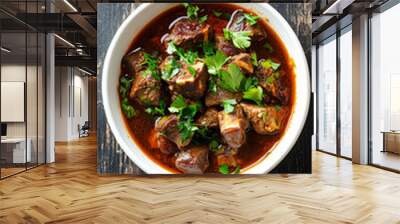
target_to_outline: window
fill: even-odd
[[[336,78],[337,74],[336,69],[336,36],[334,36],[324,43],[320,44],[318,50],[318,94],[318,143],[317,148],[321,150],[332,153],[336,153],[336,83]]]
[[[340,38],[340,102],[340,152],[341,156],[352,158],[352,38],[351,25],[342,31]]]

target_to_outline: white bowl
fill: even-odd
[[[148,157],[136,144],[130,135],[121,113],[118,92],[118,86],[120,74],[120,66],[122,58],[130,46],[135,36],[143,29],[145,25],[161,13],[177,5],[169,3],[147,3],[141,5],[122,23],[111,42],[106,55],[102,75],[102,94],[105,113],[110,127],[116,139],[121,147],[131,160],[145,172],[149,174],[169,174],[172,172],[167,170]],[[274,29],[285,45],[295,65],[295,101],[293,105],[293,111],[283,135],[268,153],[251,166],[241,170],[241,173],[250,174],[261,174],[266,173],[273,169],[284,158],[294,145],[302,130],[307,116],[310,97],[310,85],[308,65],[305,57],[303,49],[296,35],[283,17],[267,3],[235,3],[235,4],[253,11],[269,20],[269,24]]]

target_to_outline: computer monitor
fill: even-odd
[[[5,123],[1,123],[1,136],[3,137],[7,136],[7,124]]]

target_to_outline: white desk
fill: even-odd
[[[15,163],[20,163],[31,162],[31,147],[32,143],[30,138],[27,138],[27,140],[25,143],[25,138],[2,138],[1,141],[2,147],[6,146],[7,147],[14,147],[12,148],[13,154],[12,152],[13,157],[12,162]],[[26,149],[26,153],[25,150],[25,146],[26,142],[28,143]]]

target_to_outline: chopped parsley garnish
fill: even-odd
[[[222,67],[229,59],[229,57],[225,56],[225,54],[221,51],[217,51],[215,55],[211,56],[207,56],[205,59],[205,64],[207,65],[208,71],[209,73],[213,75],[217,75]]]
[[[198,127],[194,125],[193,121],[188,119],[187,120],[179,121],[178,126],[180,136],[183,142],[184,141],[185,141],[193,136],[196,130],[197,132],[198,128]]]
[[[124,98],[123,99],[121,105],[122,110],[126,117],[129,119],[133,118],[136,114],[136,110],[134,109],[132,105],[131,106],[127,97],[126,97]]]
[[[207,21],[208,17],[209,16],[205,15],[201,17],[200,16],[199,21],[201,23],[205,23],[203,22]]]
[[[209,145],[209,149],[214,152],[218,151],[219,145],[220,145],[218,141],[215,139],[214,139],[210,141]]]
[[[255,52],[252,52],[251,55],[252,64],[255,66],[258,66],[258,62],[257,55]]]
[[[160,80],[160,76],[159,76],[157,68],[158,66],[158,62],[157,58],[156,58],[151,55],[147,53],[144,53],[144,63],[147,67],[144,74],[151,74],[154,79],[159,80]]]
[[[119,91],[122,98],[126,97],[131,87],[132,82],[134,78],[132,77],[126,76],[122,76],[120,79],[120,86]]]
[[[120,84],[119,91],[122,98],[121,104],[121,108],[123,112],[128,119],[130,119],[136,115],[136,110],[132,107],[134,106],[130,105],[128,98],[128,93],[131,87],[133,79],[133,77],[123,76],[120,80]]]
[[[186,52],[181,48],[177,47],[173,42],[169,42],[168,45],[167,50],[166,50],[168,54],[172,54],[176,53],[176,55],[178,55],[180,59],[188,64],[193,64],[198,57],[198,53],[190,50]]]
[[[256,87],[258,84],[259,83],[257,78],[253,76],[246,78],[246,80],[245,80],[243,88],[245,91],[253,87]]]
[[[161,78],[164,80],[169,80],[173,77],[178,74],[180,70],[181,64],[178,63],[175,58],[171,57],[171,58],[166,64],[161,72]]]
[[[279,78],[280,74],[278,71],[273,73],[268,77],[267,76],[266,83],[268,84],[272,84],[276,81],[275,80]]]
[[[222,174],[229,174],[229,166],[226,164],[222,164],[224,165],[220,165],[218,170],[220,170],[218,171]]]
[[[160,104],[159,107],[150,107],[145,110],[146,112],[147,113],[153,116],[163,116],[167,113],[165,112],[166,110],[166,105],[164,101],[165,100],[160,100]]]
[[[183,96],[182,95],[178,95],[175,99],[171,104],[169,108],[167,109],[172,113],[179,113],[182,109],[186,107],[187,105]]]
[[[230,113],[234,111],[235,107],[235,106],[237,103],[235,99],[227,99],[229,100],[224,100],[222,103],[223,109],[224,107],[224,112],[226,113]]]
[[[217,17],[222,17],[224,19],[229,20],[231,16],[229,13],[222,12],[214,10],[211,12]]]
[[[215,10],[212,11],[212,12],[216,17],[220,17],[223,13]]]
[[[275,63],[277,62],[272,61],[272,59],[269,59],[262,61],[261,64],[264,68],[269,69],[267,68],[271,68],[275,71],[280,67],[280,63]]]
[[[210,91],[214,93],[218,92],[217,91],[217,85],[215,80],[215,76],[211,76],[213,77],[210,77],[208,85],[209,92]]]
[[[247,22],[252,26],[256,24],[258,19],[259,19],[259,16],[254,16],[250,14],[244,13],[244,16]]]
[[[190,19],[194,19],[198,17],[198,15],[199,7],[195,5],[193,5],[189,3],[183,3],[183,4],[187,11],[187,15]]]
[[[275,105],[275,109],[279,112],[281,110],[281,106],[279,105]]]
[[[193,119],[200,110],[201,108],[201,104],[199,103],[193,103],[186,106],[186,107],[182,109],[179,115],[180,118],[187,119]]]
[[[274,51],[271,45],[267,42],[264,42],[266,43],[262,46],[265,48],[271,53]]]
[[[243,92],[243,99],[251,100],[259,105],[261,105],[263,100],[263,89],[259,86],[255,87],[253,87],[249,89],[248,90]]]
[[[249,31],[241,31],[235,32],[227,30],[229,29],[224,28],[223,33],[224,31],[224,38],[227,40],[232,40],[233,45],[237,48],[242,49],[249,48],[251,44],[251,37],[250,39],[251,32]]]
[[[199,129],[194,123],[193,120],[196,115],[199,111],[201,107],[200,103],[193,103],[188,105],[185,101],[183,96],[179,95],[178,95],[174,101],[173,101],[168,109],[171,113],[178,113],[179,120],[178,127],[180,135],[183,141],[184,141],[193,136]]]
[[[222,70],[220,73],[220,80],[219,85],[226,90],[230,91],[231,92],[236,92],[240,91],[240,88],[245,78],[240,69],[237,65],[233,64],[229,64],[227,70]]]
[[[196,71],[192,66],[188,66],[187,68],[190,74],[194,77],[196,76]]]

